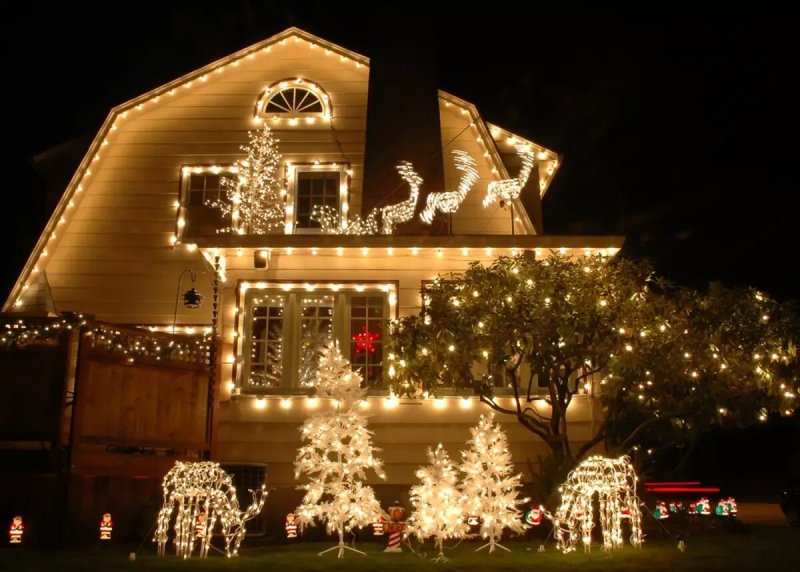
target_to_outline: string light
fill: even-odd
[[[555,515],[547,515],[552,519],[558,548],[566,553],[576,550],[578,543],[582,542],[585,551],[590,551],[594,523],[593,510],[594,494],[599,495],[599,518],[602,529],[603,547],[606,551],[621,547],[623,542],[622,523],[623,518],[630,523],[630,541],[633,546],[642,546],[641,515],[638,498],[636,494],[637,477],[628,456],[612,459],[599,456],[593,456],[584,460],[568,475],[567,480],[559,487],[561,502]]]
[[[190,558],[195,547],[196,536],[199,536],[199,557],[206,558],[216,523],[220,522],[220,531],[224,539],[226,557],[236,556],[246,533],[244,523],[258,515],[263,508],[267,493],[263,484],[258,491],[250,491],[253,499],[252,504],[244,511],[240,510],[232,478],[215,462],[185,462],[177,461],[164,477],[163,486],[164,503],[158,515],[154,540],[158,545],[158,555],[165,555],[170,522],[175,513],[174,538],[176,553],[181,558]],[[196,522],[204,520],[201,534],[197,535]]]
[[[457,488],[458,475],[446,451],[440,442],[435,451],[428,449],[427,454],[430,465],[417,469],[416,474],[421,483],[410,488],[410,498],[413,509],[408,521],[405,534],[415,536],[421,540],[433,538],[439,553],[434,562],[446,561],[443,552],[444,540],[464,538],[469,531],[469,527],[465,521],[463,509],[464,502],[463,494]]]
[[[479,177],[475,162],[471,155],[461,150],[453,150],[455,168],[462,173],[457,190],[451,191],[431,193],[427,196],[426,205],[420,215],[421,220],[427,224],[431,224],[436,213],[452,214],[456,212],[466,196]]]
[[[460,468],[464,475],[461,490],[464,496],[464,509],[467,514],[480,516],[480,534],[488,542],[476,550],[488,547],[491,554],[498,547],[508,551],[499,541],[505,528],[520,534],[526,527],[521,521],[521,511],[517,506],[526,503],[529,499],[518,499],[518,492],[521,485],[521,475],[515,473],[506,435],[491,413],[487,416],[481,415],[477,426],[470,428],[471,437],[467,442],[468,448],[462,452],[462,461]]]
[[[325,523],[328,534],[338,534],[339,544],[319,554],[338,549],[338,557],[342,558],[346,549],[364,554],[345,544],[344,534],[354,529],[370,525],[383,514],[371,486],[364,485],[367,470],[372,470],[381,480],[386,478],[381,461],[375,456],[366,417],[358,410],[358,404],[364,400],[366,390],[361,387],[362,378],[342,356],[337,342],[333,342],[323,347],[316,376],[316,386],[318,394],[335,400],[338,404],[335,411],[316,414],[306,419],[301,429],[304,444],[298,451],[295,463],[295,478],[305,475],[309,481],[299,487],[305,491],[301,504],[295,512],[302,529],[318,520]]]
[[[506,202],[514,200],[519,197],[529,178],[531,173],[535,158],[533,150],[529,145],[519,144],[516,147],[516,151],[522,162],[520,170],[516,178],[490,182],[487,187],[487,193],[483,201],[483,206],[487,207],[497,201]]]

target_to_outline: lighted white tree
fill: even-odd
[[[305,444],[299,449],[295,463],[295,478],[305,475],[309,481],[297,488],[306,491],[301,504],[295,511],[302,529],[316,521],[325,522],[328,534],[338,534],[339,544],[319,554],[338,549],[338,557],[342,558],[346,549],[363,554],[364,553],[344,544],[344,533],[369,525],[383,514],[371,486],[364,484],[368,471],[373,471],[381,480],[386,478],[381,461],[374,454],[380,450],[372,446],[372,434],[367,428],[367,419],[359,410],[359,404],[365,396],[361,377],[342,356],[337,343],[333,342],[323,348],[317,373],[317,394],[334,400],[335,410],[313,415],[306,420],[300,430]]]
[[[285,206],[284,201],[286,193],[280,174],[279,167],[281,156],[278,149],[278,140],[274,138],[266,122],[260,130],[252,130],[248,132],[249,142],[240,149],[246,153],[246,158],[236,161],[232,170],[235,174],[235,178],[223,177],[221,183],[224,190],[224,199],[208,203],[231,218],[231,226],[220,229],[219,232],[242,234],[266,234],[285,225]]]
[[[411,488],[410,498],[413,509],[408,522],[407,533],[421,539],[433,538],[439,552],[436,562],[448,560],[443,555],[443,544],[445,540],[453,538],[463,538],[470,529],[464,518],[464,498],[458,487],[458,474],[444,448],[440,442],[435,451],[428,449],[428,457],[430,465],[422,467],[415,473],[421,482]]]
[[[480,518],[480,533],[488,542],[477,549],[489,548],[490,554],[497,547],[509,550],[498,542],[505,528],[520,534],[525,528],[518,505],[526,503],[529,499],[518,498],[522,475],[515,473],[506,435],[492,414],[485,416],[481,415],[478,425],[470,429],[472,437],[467,441],[468,449],[462,452],[462,462],[460,468],[464,475],[461,489],[465,498],[465,508],[467,512]]]

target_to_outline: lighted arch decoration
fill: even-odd
[[[625,456],[614,459],[598,456],[593,456],[583,461],[569,474],[567,479],[559,489],[561,493],[561,503],[555,514],[551,516],[559,549],[566,553],[576,550],[578,544],[582,542],[585,552],[590,550],[594,524],[593,499],[597,494],[599,503],[599,520],[602,528],[603,550],[607,551],[621,547],[623,543],[622,522],[628,519],[631,533],[630,541],[633,546],[642,546],[641,517],[638,498],[636,494],[637,478],[629,458]]]
[[[328,121],[332,116],[330,97],[320,85],[302,78],[280,80],[272,84],[263,91],[257,102],[255,111],[254,120],[270,119],[276,122],[286,119],[290,125],[296,125],[301,123],[314,124],[319,120]]]

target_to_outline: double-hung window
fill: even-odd
[[[292,163],[287,166],[287,179],[289,186],[289,192],[287,208],[287,232],[301,233],[314,233],[320,231],[320,222],[311,218],[315,210],[322,209],[339,221],[346,219],[348,210],[349,171],[349,165],[342,163],[316,163]]]
[[[178,205],[178,238],[182,241],[189,238],[204,236],[213,236],[217,234],[219,229],[226,227],[231,224],[230,216],[223,215],[220,209],[213,205],[227,202],[227,194],[222,182],[223,177],[235,177],[231,166],[183,166],[181,173],[181,180],[180,199]]]
[[[330,341],[337,340],[343,355],[362,376],[367,389],[382,389],[384,380],[384,345],[390,319],[396,306],[396,286],[392,284],[309,284],[258,283],[240,285],[239,320],[237,327],[239,364],[237,375],[239,385],[244,391],[285,393],[302,392],[314,386],[321,348]]]

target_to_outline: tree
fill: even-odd
[[[286,195],[279,169],[281,155],[278,150],[278,140],[274,138],[270,129],[265,122],[262,129],[248,131],[249,144],[240,147],[246,154],[246,158],[235,162],[233,167],[237,178],[223,177],[221,183],[225,193],[225,199],[211,202],[210,206],[218,208],[222,214],[231,218],[231,225],[219,231],[240,234],[266,234],[276,229],[282,229],[285,223],[285,208],[284,199]]]
[[[514,257],[502,257],[486,268],[475,262],[464,273],[440,278],[424,292],[425,309],[421,315],[404,318],[396,324],[386,346],[396,373],[392,383],[396,392],[409,395],[421,390],[432,394],[450,387],[470,388],[492,409],[512,416],[549,446],[552,471],[563,474],[600,442],[616,452],[653,449],[682,441],[688,433],[719,423],[752,422],[775,411],[791,412],[798,383],[797,358],[792,340],[797,330],[789,308],[752,289],[728,289],[715,284],[705,293],[675,287],[655,278],[649,265],[622,258],[587,256],[574,259],[555,253],[541,260],[527,253]],[[604,408],[604,419],[593,436],[574,449],[569,434],[569,404],[582,391]],[[496,399],[501,392],[512,397],[510,407]]]
[[[430,465],[421,468],[416,472],[421,484],[411,487],[410,498],[413,509],[408,521],[407,533],[416,535],[420,540],[433,538],[439,553],[436,561],[444,561],[443,541],[453,538],[463,538],[470,528],[465,521],[463,508],[464,504],[463,496],[458,487],[458,474],[444,448],[440,442],[434,452],[429,448],[427,453]]]
[[[481,415],[477,426],[470,429],[472,437],[467,441],[468,449],[462,452],[462,462],[460,468],[464,475],[461,489],[463,494],[467,513],[480,517],[480,534],[489,541],[477,550],[488,547],[490,554],[497,547],[509,550],[498,543],[505,528],[520,533],[525,527],[521,520],[521,511],[516,507],[530,500],[517,498],[521,484],[521,475],[515,472],[508,446],[507,437],[499,424],[495,423],[494,414],[490,412],[488,416]]]
[[[301,428],[302,439],[306,442],[298,451],[295,463],[295,478],[306,475],[309,482],[298,487],[306,493],[296,512],[301,527],[312,524],[315,520],[324,521],[329,534],[338,533],[339,545],[325,551],[338,549],[338,558],[343,557],[345,549],[362,553],[344,544],[344,533],[371,524],[383,514],[372,488],[364,483],[370,470],[383,480],[386,476],[371,441],[372,434],[367,428],[367,419],[358,411],[358,404],[365,396],[360,375],[352,370],[348,361],[342,357],[337,343],[333,342],[323,349],[317,374],[317,394],[334,400],[336,410],[313,415],[306,420]]]

